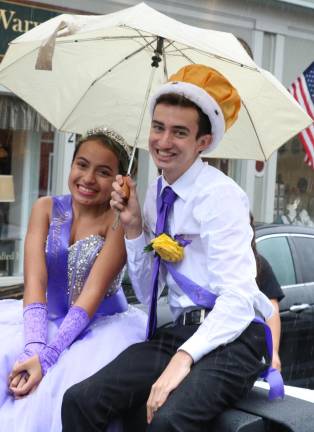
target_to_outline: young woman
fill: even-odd
[[[112,229],[115,216],[109,204],[113,180],[118,173],[126,174],[129,150],[123,138],[112,130],[100,128],[90,131],[78,144],[75,150],[68,183],[71,195],[39,198],[33,206],[25,242],[24,301],[6,300],[0,301],[0,336],[1,342],[0,365],[0,429],[12,432],[61,432],[60,410],[63,394],[68,387],[94,373],[113,359],[128,346],[145,338],[146,315],[128,304],[120,286],[126,257],[122,228]]]

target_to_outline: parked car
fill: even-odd
[[[282,333],[280,347],[280,354],[282,366],[282,374],[286,384],[314,389],[314,229],[299,226],[287,225],[261,225],[256,227],[257,249],[270,263],[285,295],[284,299],[280,303],[280,312],[282,327]]]

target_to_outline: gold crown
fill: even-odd
[[[88,130],[86,133],[86,137],[88,137],[94,135],[102,135],[109,138],[117,143],[123,147],[127,154],[130,159],[131,153],[131,149],[126,140],[118,133],[113,129],[108,127],[104,127],[100,126],[101,127],[96,127]]]

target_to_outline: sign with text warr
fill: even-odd
[[[34,3],[30,4],[7,1],[0,1],[0,58],[4,55],[8,47],[9,42],[24,33],[45,21],[52,18],[62,12],[60,11],[54,10],[41,6],[39,7],[34,5]]]

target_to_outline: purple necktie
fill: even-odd
[[[156,254],[154,258],[152,278],[151,281],[152,290],[152,294],[147,327],[146,334],[147,339],[151,339],[151,338],[155,332],[157,323],[157,305],[158,283],[158,279],[160,263],[160,256]],[[157,210],[156,233],[156,237],[166,231],[166,223],[169,212],[173,204],[177,197],[176,193],[170,188],[172,187],[166,186],[161,195],[161,199],[157,200]]]

